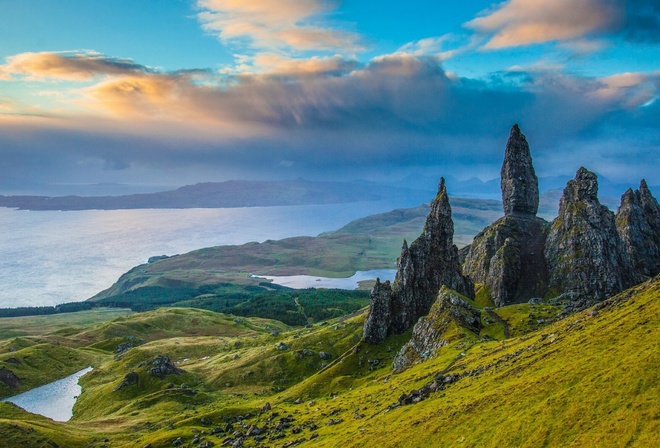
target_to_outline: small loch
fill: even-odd
[[[82,390],[78,382],[81,377],[92,370],[92,367],[88,367],[67,377],[33,389],[18,395],[6,398],[0,401],[10,402],[24,409],[29,412],[42,415],[51,419],[62,422],[70,420],[73,415],[73,407]]]
[[[296,289],[315,288],[338,289],[352,290],[358,288],[360,282],[380,278],[380,281],[393,280],[396,273],[395,269],[379,269],[381,270],[358,271],[351,277],[343,278],[333,278],[303,275],[281,276],[257,275],[251,275],[255,278],[261,278],[269,280],[276,284]]]

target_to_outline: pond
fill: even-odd
[[[29,412],[42,415],[51,419],[62,422],[70,420],[73,415],[73,407],[82,390],[78,382],[79,378],[92,370],[92,367],[88,367],[67,377],[39,387],[15,396],[4,399],[0,401],[10,402],[20,407]]]
[[[357,289],[360,282],[379,278],[383,282],[387,280],[393,281],[396,271],[393,269],[382,269],[378,270],[358,271],[352,276],[347,278],[333,278],[303,275],[281,276],[273,276],[263,275],[265,276],[252,275],[252,277],[266,279],[271,281],[276,284],[296,289],[316,288],[337,289],[344,289],[348,290]]]

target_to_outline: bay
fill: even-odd
[[[355,219],[412,204],[395,204],[383,201],[344,204],[210,209],[163,209],[60,211],[29,211],[0,208],[0,307],[47,306],[68,302],[82,301],[107,288],[123,273],[154,255],[172,255],[210,246],[236,244],[305,235],[310,236],[337,229]]]
[[[64,422],[70,420],[73,415],[73,407],[77,399],[81,392],[81,386],[77,383],[81,377],[92,370],[91,366],[67,377],[33,389],[18,395],[1,400],[12,403],[31,413],[39,414],[57,421]]]

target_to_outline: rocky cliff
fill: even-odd
[[[436,197],[431,204],[431,209],[424,226],[422,233],[410,246],[404,241],[395,279],[392,285],[378,283],[372,294],[372,301],[364,332],[364,341],[371,343],[381,342],[385,336],[404,332],[413,326],[419,318],[428,313],[441,286],[445,285],[469,297],[474,297],[473,283],[463,275],[458,255],[458,249],[453,243],[453,222],[451,216],[451,211],[444,180],[441,179]]]
[[[546,291],[548,274],[544,254],[545,241],[548,223],[544,220],[535,216],[538,209],[539,199],[538,180],[533,167],[531,155],[528,143],[518,126],[513,125],[505,150],[504,160],[501,171],[501,183],[503,204],[505,216],[486,228],[476,236],[470,248],[465,251],[464,271],[473,281],[486,285],[491,298],[497,306],[523,302],[535,297],[543,297]]]
[[[393,361],[393,372],[399,372],[413,364],[426,359],[435,355],[438,349],[448,344],[455,339],[463,338],[466,331],[478,335],[482,325],[479,311],[469,304],[468,299],[443,285],[438,294],[437,298],[428,314],[420,318],[414,326],[410,341],[404,345]]]
[[[617,231],[614,214],[599,202],[597,195],[598,191],[597,176],[583,167],[578,170],[574,179],[568,182],[560,202],[559,215],[552,223],[546,243],[546,253],[550,274],[549,288],[556,294],[564,293],[573,301],[584,305],[605,299],[636,283],[639,279],[633,268],[632,261]]]
[[[647,183],[643,179],[638,190],[628,189],[621,198],[621,204],[615,218],[617,231],[624,245],[636,272],[641,276],[651,277],[660,273],[660,207],[648,188]]]

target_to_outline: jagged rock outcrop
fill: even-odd
[[[148,368],[149,372],[154,376],[162,379],[165,375],[180,374],[185,372],[178,368],[173,364],[168,356],[162,355],[158,355],[149,363]]]
[[[382,283],[378,277],[374,286],[371,292],[370,299],[371,299],[370,306],[369,315],[365,323],[363,341],[370,343],[375,344],[383,341],[387,336],[390,323],[392,292],[391,285],[389,281]]]
[[[136,372],[132,371],[128,373],[127,373],[122,380],[113,390],[113,392],[115,392],[123,388],[139,384],[139,380],[140,380],[139,376]]]
[[[474,297],[474,287],[472,282],[462,274],[457,248],[453,243],[453,234],[454,230],[450,206],[443,177],[440,182],[438,192],[433,202],[422,233],[410,246],[404,241],[395,280],[392,285],[378,282],[372,293],[372,301],[364,332],[364,341],[371,343],[381,343],[387,335],[402,333],[412,327],[420,317],[428,313],[441,286],[445,285],[469,297]]]
[[[17,389],[20,384],[20,378],[17,376],[10,370],[3,366],[0,370],[0,381],[6,386],[11,389]]]
[[[647,277],[651,277],[660,273],[660,206],[649,190],[645,180],[641,180],[639,190],[628,189],[621,198],[621,204],[615,218],[617,231],[625,247],[637,274]]]
[[[582,167],[578,170],[574,179],[568,182],[560,202],[559,215],[552,223],[546,243],[545,251],[550,273],[549,288],[556,293],[565,293],[579,308],[607,298],[638,282],[639,278],[634,271],[630,257],[616,229],[614,214],[599,202],[597,195],[598,187],[596,175]]]
[[[527,215],[536,215],[539,203],[538,179],[533,168],[529,146],[525,137],[520,130],[517,124],[513,124],[505,150],[504,162],[501,169],[501,188],[505,215],[520,213]]]
[[[497,306],[526,302],[531,298],[543,296],[546,291],[548,271],[544,256],[545,240],[547,234],[548,222],[535,216],[538,209],[539,199],[538,180],[533,167],[529,146],[518,126],[513,125],[505,150],[504,160],[501,171],[501,183],[503,204],[505,216],[486,228],[476,236],[469,248],[462,251],[465,256],[463,267],[464,272],[475,282],[484,284],[491,298]]]
[[[395,373],[403,370],[417,362],[422,361],[435,355],[440,348],[448,344],[456,338],[462,337],[465,331],[469,331],[478,335],[482,327],[479,310],[472,307],[465,297],[443,285],[438,294],[437,298],[427,315],[420,318],[414,326],[411,339],[402,348],[396,356],[393,363],[393,369]]]

